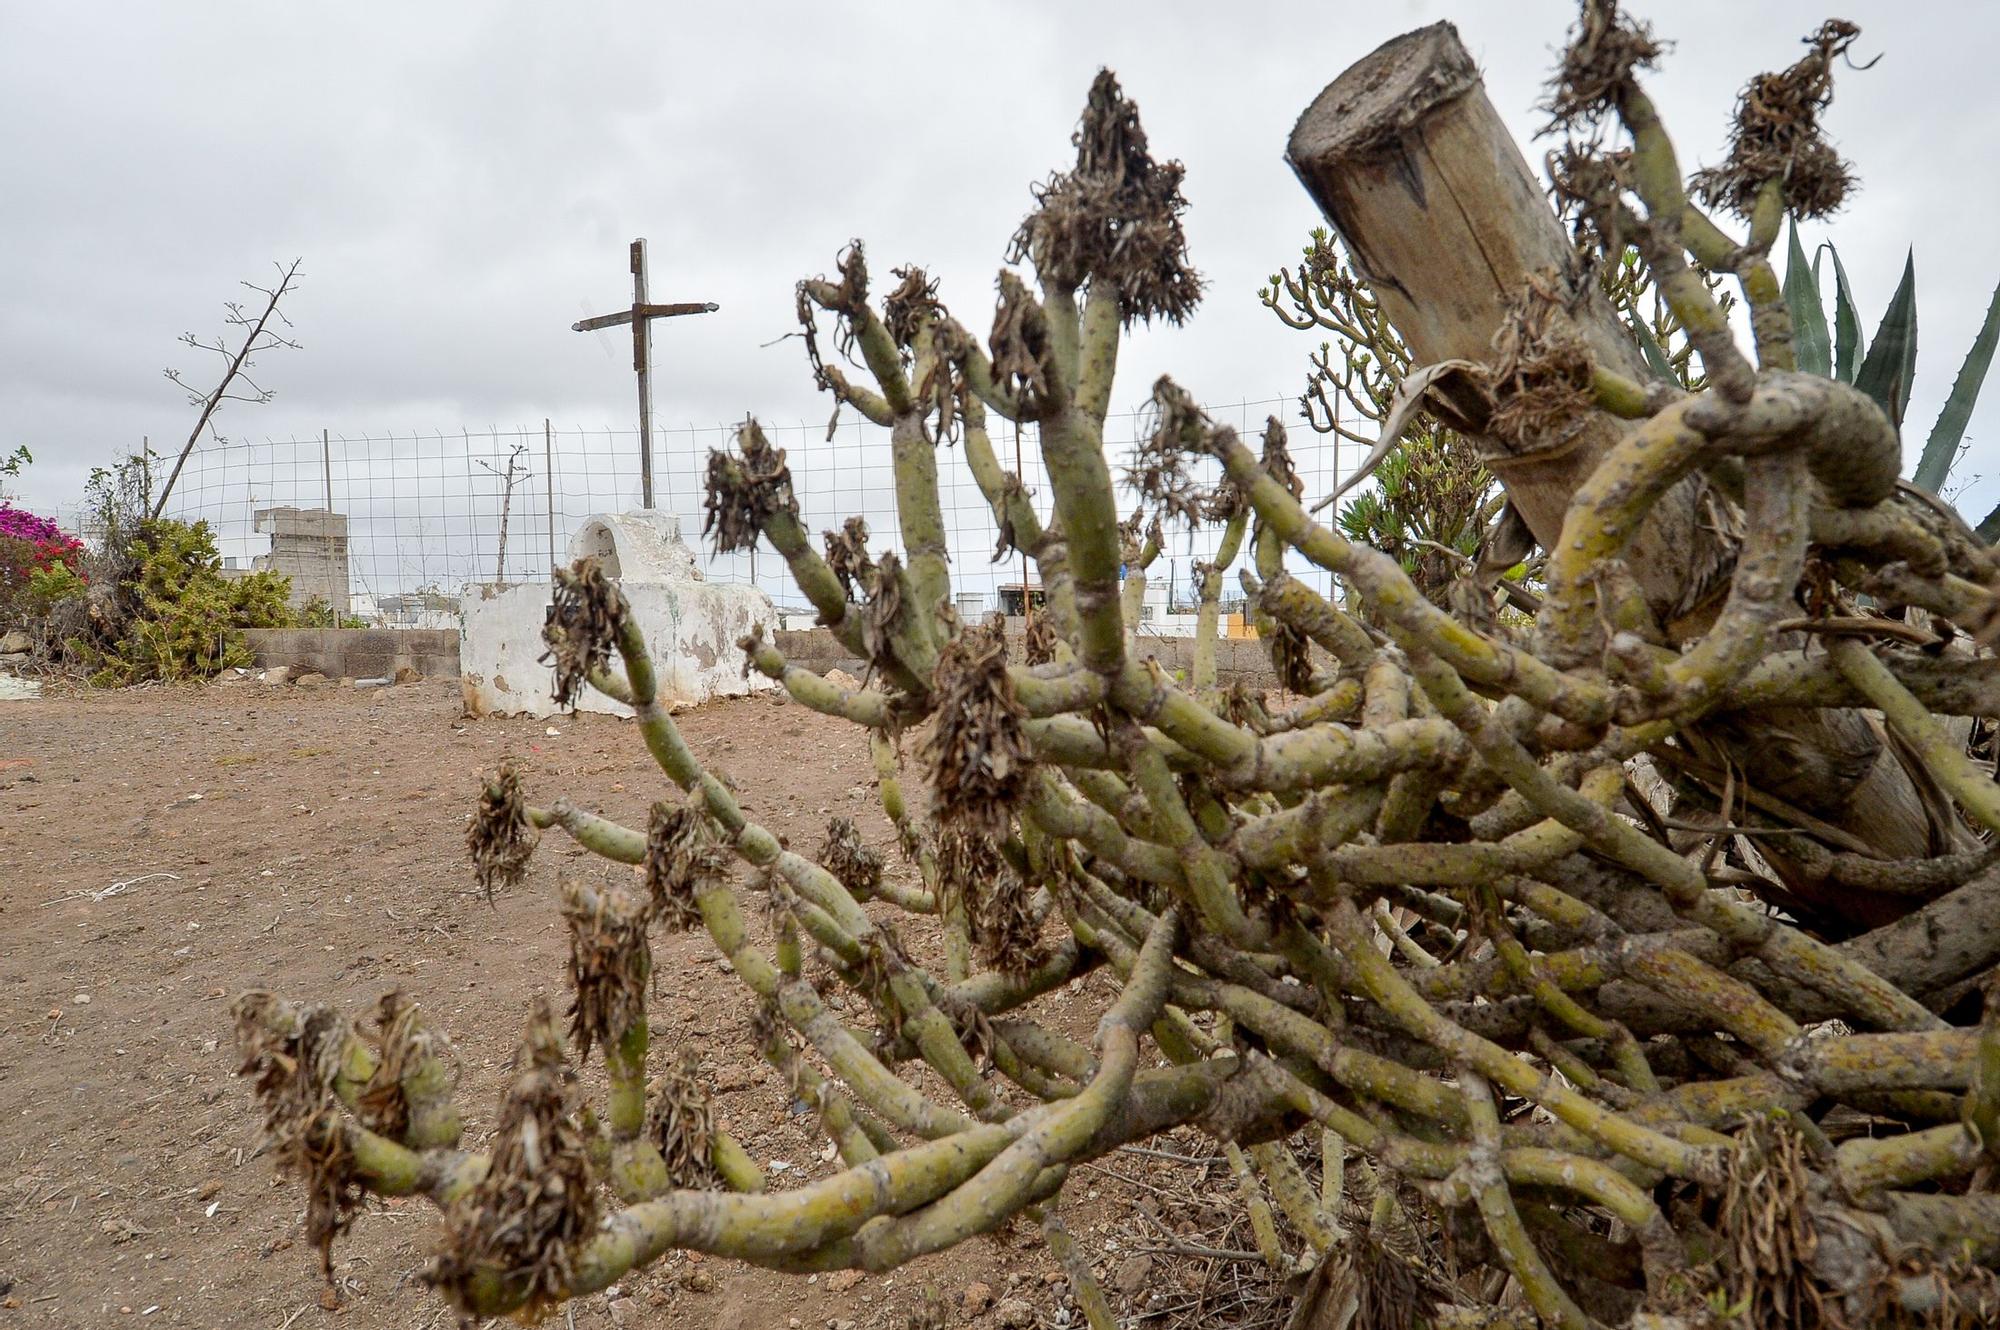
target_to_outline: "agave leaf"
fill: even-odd
[[[1831,348],[1829,331],[1816,273],[1808,263],[1799,239],[1796,219],[1790,225],[1787,264],[1783,285],[1783,296],[1791,317],[1796,367],[1803,372],[1824,377],[1831,374]]]
[[[1853,384],[1857,367],[1863,357],[1864,347],[1857,309],[1843,264],[1832,242],[1825,242],[1818,248],[1833,259],[1836,295],[1834,328],[1835,346],[1833,378]],[[1814,269],[1817,275],[1817,256]]]
[[[1480,366],[1465,359],[1449,359],[1413,369],[1398,383],[1380,425],[1380,437],[1358,468],[1328,496],[1314,504],[1310,511],[1316,513],[1335,502],[1364,481],[1388,460],[1405,433],[1421,412],[1428,392],[1439,381],[1456,372],[1480,370]],[[1388,469],[1384,468],[1386,485]]]
[[[1996,286],[1983,322],[1962,364],[1950,394],[1925,445],[1913,480],[1916,486],[1939,494],[1946,482],[2000,338],[2000,286]]]
[[[1853,385],[1874,399],[1889,417],[1893,425],[1900,430],[1909,398],[1917,351],[1917,319],[1913,251],[1907,256],[1904,273],[1875,333],[1873,341],[1855,377]]]
[[[1650,328],[1643,320],[1635,316],[1629,316],[1629,322],[1632,332],[1645,360],[1655,376],[1667,383],[1676,385],[1679,381],[1670,359]]]

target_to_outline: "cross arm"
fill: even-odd
[[[681,302],[677,303],[645,303],[614,313],[585,319],[571,325],[574,331],[584,332],[631,324],[636,316],[649,319],[716,312],[720,307],[712,302]]]

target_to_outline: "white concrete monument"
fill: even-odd
[[[617,582],[645,634],[664,703],[694,704],[714,696],[737,695],[776,686],[754,670],[746,681],[737,642],[757,624],[774,627],[778,619],[770,598],[754,586],[707,583],[682,538],[676,514],[648,510],[589,518],[569,543],[569,559],[596,556],[606,576]],[[523,585],[500,590],[471,588],[462,599],[461,674],[466,710],[471,714],[554,715],[560,710],[553,699],[553,668],[540,661],[546,650],[541,635],[552,593],[548,585]],[[586,687],[576,699],[580,710],[629,716],[631,710]]]

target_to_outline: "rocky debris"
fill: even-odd
[[[845,671],[838,668],[834,668],[826,672],[824,676],[827,681],[844,690],[855,691],[863,687],[861,681]]]
[[[966,1317],[974,1318],[983,1314],[994,1303],[994,1292],[991,1286],[983,1281],[974,1281],[966,1286],[961,1295],[961,1310]]]
[[[34,644],[33,638],[23,630],[15,629],[0,635],[0,656],[17,655],[24,655],[32,651]]]
[[[1024,1298],[1010,1297],[1000,1302],[995,1309],[994,1324],[1002,1330],[1029,1330],[1037,1324],[1037,1316],[1032,1306]]]
[[[305,687],[315,687],[329,683],[327,675],[317,671],[311,671],[296,677],[293,681],[296,686]]]

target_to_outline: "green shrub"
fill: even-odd
[[[36,594],[47,596],[48,614],[66,627],[62,652],[100,686],[117,686],[149,681],[208,677],[225,668],[252,663],[243,635],[245,629],[290,626],[296,619],[287,603],[291,579],[264,571],[237,578],[225,578],[209,524],[165,519],[144,521],[127,544],[124,564],[110,593],[93,596],[82,582],[60,584],[53,575],[37,586]]]
[[[89,579],[70,563],[59,562],[34,568],[28,572],[26,583],[16,602],[16,606],[30,622],[45,619],[56,606],[64,602],[87,597],[90,589]]]
[[[367,620],[355,615],[335,612],[327,600],[320,596],[313,596],[295,614],[295,625],[302,628],[327,628],[356,629],[369,627]]]

